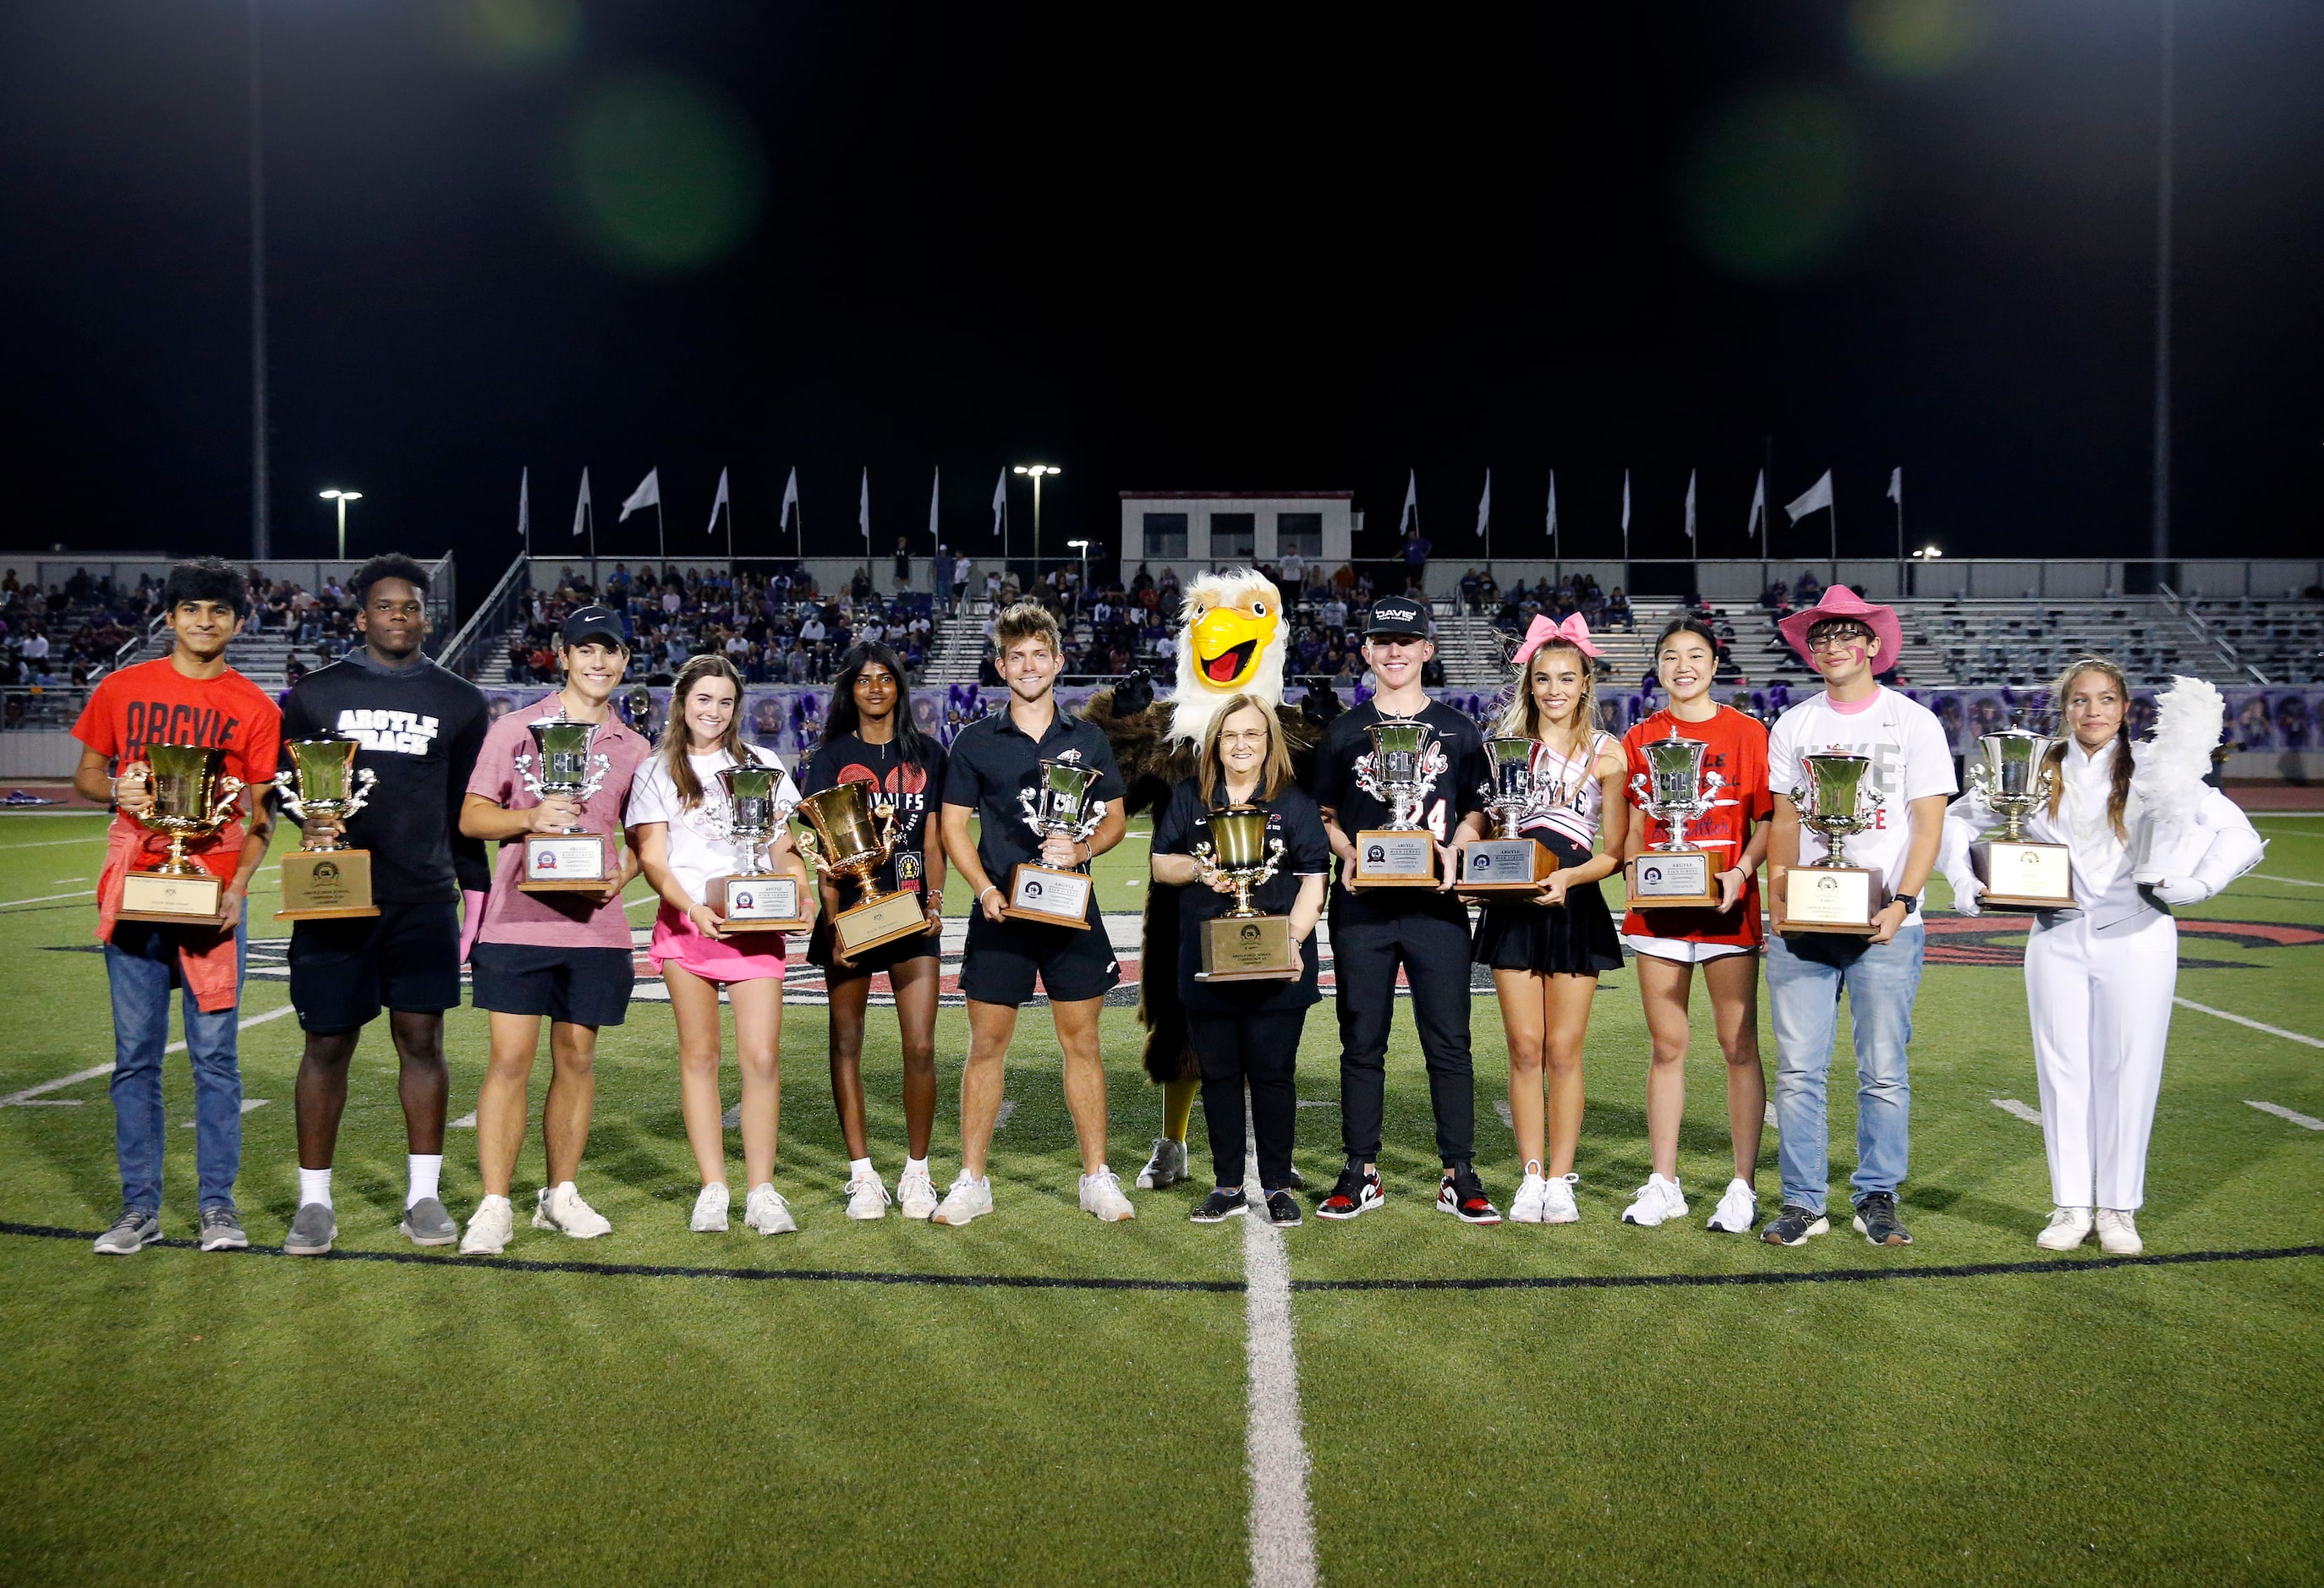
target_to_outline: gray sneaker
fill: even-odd
[[[235,1207],[230,1203],[204,1207],[199,1214],[199,1250],[206,1251],[247,1249],[249,1242]]]
[[[283,1241],[282,1251],[287,1255],[320,1256],[330,1251],[337,1233],[333,1208],[328,1205],[315,1203],[301,1205]]]
[[[124,1255],[136,1253],[147,1243],[158,1241],[161,1235],[158,1210],[143,1209],[124,1205],[116,1220],[94,1243],[93,1250],[97,1254]]]
[[[406,1209],[398,1231],[419,1247],[448,1246],[457,1239],[460,1228],[438,1198],[424,1197]]]

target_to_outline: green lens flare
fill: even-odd
[[[1855,0],[1849,14],[1849,36],[1855,55],[1865,67],[1886,75],[1909,78],[1935,77],[1960,66],[1983,46],[1993,31],[1995,20],[1991,0]]]
[[[700,269],[724,257],[747,238],[758,219],[765,175],[758,136],[743,115],[712,88],[674,76],[653,75],[615,80],[587,90],[563,130],[556,186],[567,221],[613,268],[646,275]]]
[[[1856,229],[1865,207],[1866,158],[1862,137],[1847,108],[1830,93],[1812,88],[1757,92],[1725,108],[1706,127],[1682,168],[1678,196],[1683,225],[1692,244],[1713,261],[1743,275],[1786,278],[1813,271],[1838,253]]]
[[[439,0],[438,8],[444,35],[453,53],[474,66],[508,69],[529,69],[550,65],[572,57],[580,44],[582,18],[578,0]]]

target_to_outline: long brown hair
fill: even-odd
[[[1225,722],[1245,706],[1259,711],[1267,722],[1269,746],[1263,762],[1257,798],[1267,801],[1275,799],[1294,779],[1286,740],[1273,709],[1257,695],[1243,693],[1229,698],[1216,710],[1205,730],[1197,775],[1199,792],[1207,806],[1224,780],[1219,749]]]
[[[1498,736],[1520,737],[1547,743],[1542,710],[1531,687],[1531,668],[1541,656],[1556,651],[1572,654],[1582,680],[1581,694],[1573,707],[1570,743],[1560,752],[1570,761],[1585,751],[1598,725],[1593,662],[1572,640],[1562,637],[1549,639],[1526,660],[1516,680],[1514,696],[1495,725]]]
[[[692,688],[707,676],[721,676],[734,688],[734,710],[720,744],[738,764],[748,765],[754,760],[740,736],[742,714],[742,682],[739,673],[722,653],[707,652],[690,657],[677,673],[659,750],[666,771],[678,793],[683,809],[699,807],[705,791],[689,762],[690,730],[685,719],[685,702]]]
[[[2130,729],[2130,697],[2126,675],[2119,666],[2107,658],[2087,657],[2071,661],[2053,682],[2052,694],[2062,737],[2045,756],[2045,766],[2057,769],[2047,805],[2051,817],[2056,818],[2061,804],[2065,775],[2064,762],[2071,730],[2067,726],[2067,708],[2075,681],[2084,673],[2098,672],[2109,679],[2123,704],[2124,714],[2115,739],[2117,752],[2112,770],[2107,816],[2118,840],[2128,842],[2124,816],[2133,775],[2133,740]]]

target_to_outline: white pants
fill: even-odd
[[[2168,915],[2152,914],[2107,928],[2093,928],[2081,915],[2031,931],[2024,966],[2044,1135],[2054,1201],[2058,1205],[2135,1210],[2143,1205],[2145,1161],[2163,1065],[2176,979],[2176,924]]]

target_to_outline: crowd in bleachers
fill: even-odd
[[[130,589],[118,589],[109,577],[91,577],[85,568],[45,589],[9,568],[0,574],[0,685],[49,688],[84,686],[107,668],[122,647],[139,635],[152,618],[160,590],[160,580],[149,575]],[[12,695],[9,726],[22,722],[22,705]]]

